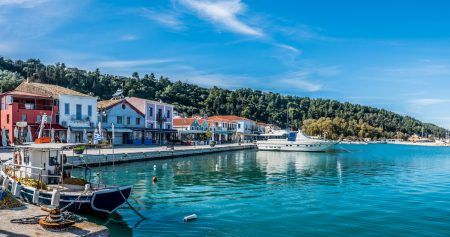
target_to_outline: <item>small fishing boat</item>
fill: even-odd
[[[257,146],[259,150],[289,151],[306,152],[323,152],[332,149],[337,142],[333,141],[317,139],[311,138],[305,135],[300,131],[296,132],[291,130],[290,132],[286,132],[287,138],[283,139],[272,139],[262,140],[257,142]],[[283,133],[275,133],[276,137],[281,137]]]
[[[89,183],[84,179],[71,177],[70,171],[63,170],[67,160],[65,152],[71,150],[80,144],[46,143],[37,144],[35,143],[23,145],[15,146],[13,153],[13,159],[7,162],[3,163],[0,173],[0,181],[3,188],[15,194],[18,186],[20,193],[17,195],[27,202],[39,205],[52,205],[56,202],[61,209],[77,213],[109,214],[117,210],[120,206],[126,202],[131,193],[132,186],[97,186]]]
[[[44,125],[46,119],[42,119],[38,139],[33,143],[27,143],[14,146],[13,158],[6,162],[1,164],[0,179],[0,184],[3,189],[11,192],[17,197],[21,197],[24,201],[38,205],[46,206],[47,205],[56,206],[63,210],[79,213],[99,214],[103,215],[112,213],[118,209],[122,204],[127,203],[132,189],[131,185],[125,186],[102,186],[89,183],[87,175],[90,170],[86,165],[85,170],[85,179],[72,177],[70,170],[63,169],[67,164],[67,153],[83,144],[67,143],[51,143],[50,139],[42,136]]]

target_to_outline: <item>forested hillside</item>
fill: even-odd
[[[229,114],[242,116],[258,121],[276,124],[284,128],[289,120],[289,126],[295,128],[302,127],[305,132],[311,135],[324,135],[330,138],[348,137],[399,138],[415,133],[421,134],[423,128],[425,133],[437,136],[445,136],[445,130],[435,125],[421,122],[413,118],[401,115],[382,109],[325,99],[313,99],[306,97],[288,96],[280,94],[249,89],[228,90],[217,87],[207,88],[179,81],[172,81],[168,78],[161,76],[157,78],[151,73],[140,76],[137,72],[129,77],[125,77],[103,74],[99,70],[89,71],[68,67],[63,63],[58,63],[54,65],[44,65],[38,59],[20,60],[14,61],[0,57],[0,88],[2,92],[13,90],[24,78],[30,78],[32,81],[60,85],[85,93],[97,96],[101,99],[109,99],[115,91],[123,86],[125,95],[163,101],[169,103],[175,104],[178,111],[187,115],[198,114],[202,115]]]

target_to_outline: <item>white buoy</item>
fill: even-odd
[[[20,184],[16,183],[13,190],[12,189],[13,193],[13,196],[17,198],[20,196],[21,186]]]
[[[38,189],[34,189],[32,203],[37,204],[39,203],[39,197],[40,191]]]
[[[187,216],[183,218],[183,221],[186,222],[190,221],[195,220],[198,218],[196,214],[192,214],[192,215]]]
[[[60,200],[60,192],[58,190],[54,189],[52,193],[51,202],[50,206],[51,205],[54,206],[59,206]]]
[[[6,176],[5,179],[4,178],[2,186],[4,191],[7,191],[8,189],[9,184],[9,180]]]
[[[155,165],[154,165],[153,168],[155,171],[157,166]]]
[[[218,171],[219,167],[219,164],[216,164],[215,166],[215,170]]]

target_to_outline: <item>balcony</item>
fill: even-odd
[[[71,121],[76,122],[90,122],[90,117],[85,115],[71,115],[70,118]]]
[[[18,109],[31,110],[46,110],[51,111],[53,106],[51,105],[36,104],[30,103],[18,103]]]

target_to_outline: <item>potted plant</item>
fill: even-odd
[[[84,150],[85,150],[85,146],[76,146],[78,147],[74,147],[73,150],[75,154],[83,154]]]
[[[211,147],[214,147],[216,145],[216,141],[212,141],[210,144]]]

